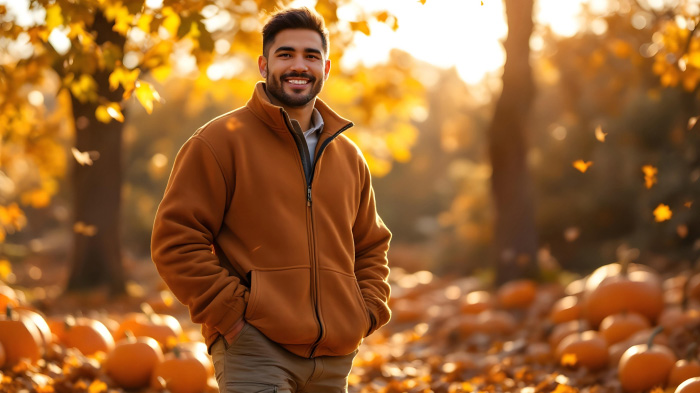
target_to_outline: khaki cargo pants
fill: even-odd
[[[221,393],[347,393],[347,380],[357,351],[345,356],[335,357],[327,356],[310,359],[297,356],[286,350],[276,343],[270,340],[254,327],[247,323],[229,346],[222,337],[213,344],[211,353],[215,368],[217,380]]]

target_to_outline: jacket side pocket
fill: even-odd
[[[311,298],[310,275],[310,267],[261,270],[253,270],[251,276],[251,295],[245,315],[246,321],[255,327],[266,336],[273,341],[280,344],[311,344],[318,338],[320,329],[313,308],[313,303]]]

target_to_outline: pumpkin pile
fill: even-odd
[[[179,393],[213,393],[217,391],[212,364],[208,357],[206,345],[202,342],[193,342],[185,335],[177,319],[170,315],[156,313],[146,303],[142,304],[143,312],[126,314],[120,322],[103,316],[93,318],[69,315],[47,317],[22,302],[12,295],[14,289],[0,285],[0,302],[5,303],[5,313],[0,319],[0,391],[9,393],[30,392],[54,393],[85,392],[96,393],[107,392],[114,393],[126,390]]]
[[[541,284],[530,280],[517,280],[492,289],[476,278],[435,278],[428,272],[411,273],[392,268],[392,322],[366,339],[360,349],[348,380],[350,393],[455,392],[658,393],[700,393],[700,364],[697,353],[700,340],[700,275],[684,274],[663,278],[647,266],[623,262],[600,267],[588,276],[566,284]],[[0,317],[0,391],[11,393],[27,392],[56,393],[214,393],[218,391],[204,343],[191,340],[175,317],[144,305],[141,312],[111,315],[58,315],[47,318],[29,306],[8,287],[0,287],[0,301],[5,303],[4,315]]]

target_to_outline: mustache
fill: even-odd
[[[311,82],[313,82],[317,79],[311,75],[306,73],[295,72],[291,72],[289,73],[283,74],[280,76],[280,80],[292,78],[303,78],[307,79]]]

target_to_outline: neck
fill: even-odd
[[[266,92],[266,94],[270,100],[272,104],[282,107],[286,111],[290,118],[296,120],[303,131],[305,131],[309,129],[311,125],[311,119],[315,103],[316,98],[315,97],[305,105],[301,107],[290,107],[283,104],[273,96]]]

